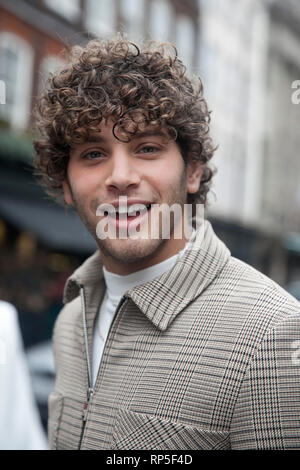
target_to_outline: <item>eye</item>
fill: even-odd
[[[93,150],[94,151],[90,151],[84,154],[83,157],[84,159],[93,160],[98,159],[102,157],[103,157],[103,153],[99,151]]]
[[[141,147],[139,151],[140,153],[151,154],[156,152],[160,149],[159,148],[153,145],[146,145],[142,147]]]

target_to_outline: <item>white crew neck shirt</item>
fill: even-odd
[[[106,340],[119,303],[122,297],[126,292],[135,287],[151,280],[161,275],[172,268],[175,264],[177,260],[184,252],[188,245],[188,241],[185,246],[180,252],[158,264],[149,267],[127,275],[120,275],[108,272],[103,265],[103,273],[107,289],[98,313],[93,334],[92,378],[92,383],[94,388]],[[190,240],[194,238],[196,232],[194,228]]]

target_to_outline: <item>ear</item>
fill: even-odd
[[[187,184],[187,193],[191,193],[189,194],[195,193],[198,191],[203,171],[202,165],[201,162],[197,161],[192,161],[187,164],[186,172]]]
[[[65,178],[62,185],[63,187],[63,189],[64,199],[67,205],[73,205],[73,200],[71,191],[69,183],[67,179]]]

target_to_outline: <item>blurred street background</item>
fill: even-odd
[[[210,219],[217,234],[229,247],[233,255],[256,267],[300,299],[300,105],[296,100],[297,82],[300,78],[300,0],[0,0],[0,299],[10,302],[16,307],[37,401],[44,426],[47,422],[47,398],[53,387],[54,369],[50,343],[54,321],[61,307],[62,291],[66,279],[83,260],[95,250],[95,243],[74,213],[65,210],[50,200],[36,182],[31,167],[33,156],[32,110],[38,95],[50,73],[64,65],[64,45],[83,44],[93,37],[108,37],[120,32],[138,43],[146,39],[169,40],[177,46],[179,55],[188,66],[188,72],[200,76],[204,85],[204,93],[211,111],[212,135],[218,149],[212,162],[218,169],[212,188],[206,217]]]

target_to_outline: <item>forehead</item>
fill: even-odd
[[[145,123],[139,123],[137,127],[134,122],[124,123],[127,125],[123,125],[123,123],[114,122],[110,120],[111,121],[105,122],[101,122],[98,127],[98,131],[92,130],[94,131],[90,132],[88,138],[84,143],[91,141],[95,142],[117,142],[115,141],[121,142],[128,143],[133,140],[146,137],[159,137],[165,140],[170,140],[170,137],[168,133],[166,128],[147,124]]]

